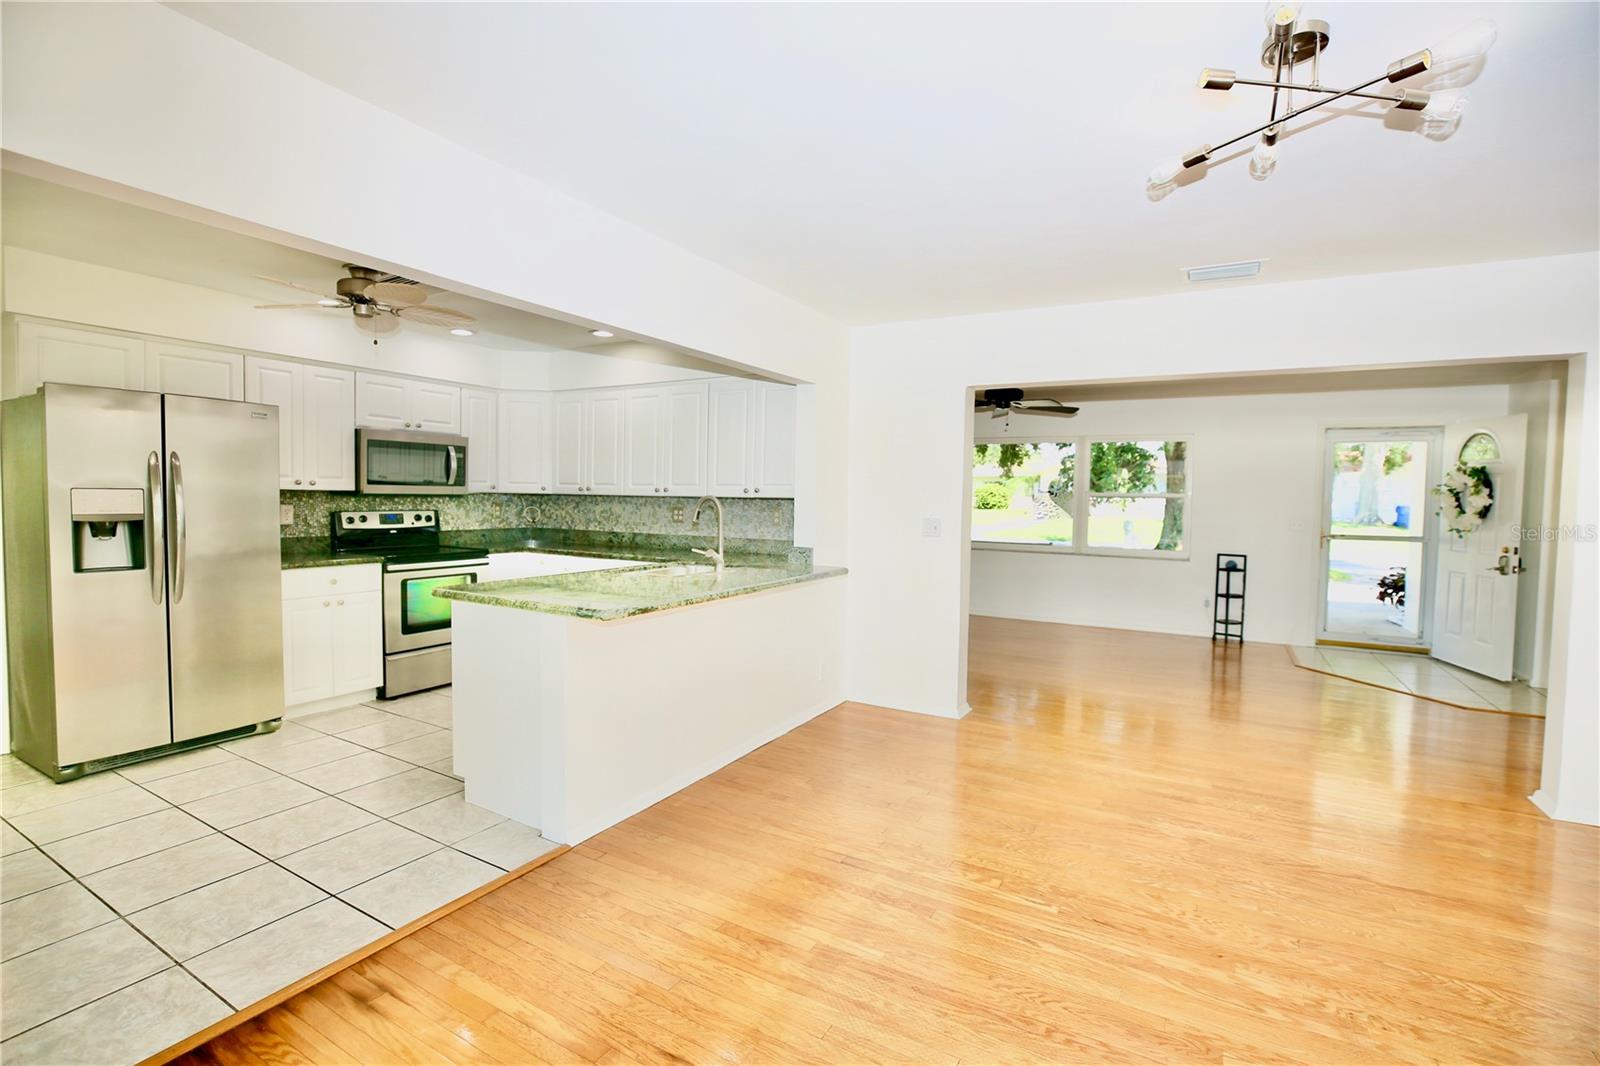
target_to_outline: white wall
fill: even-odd
[[[1010,435],[1115,435],[1135,438],[1190,437],[1188,469],[1192,496],[1184,523],[1189,559],[1115,557],[974,548],[971,560],[971,612],[975,614],[1183,634],[1210,635],[1215,553],[1237,552],[1249,555],[1246,639],[1254,641],[1309,644],[1314,638],[1320,575],[1319,525],[1323,487],[1323,426],[1438,425],[1506,413],[1509,387],[1498,386],[1087,402],[1072,421],[1013,415]],[[975,422],[977,437],[990,432],[986,413]]]
[[[1099,381],[1306,369],[1326,369],[1591,353],[1596,350],[1600,258],[1587,254],[1288,284],[1199,289],[1181,295],[864,327],[851,333],[851,694],[867,702],[948,715],[964,714],[967,482],[971,433],[970,386]],[[1571,676],[1551,682],[1551,717],[1563,714],[1562,693],[1589,746],[1565,780],[1582,798],[1570,809],[1600,813],[1600,758],[1593,741],[1597,711],[1595,545],[1575,543],[1564,566],[1585,579],[1571,595],[1572,582],[1557,576],[1558,599],[1571,601],[1567,627],[1558,601],[1555,629],[1584,651],[1561,665]],[[1595,523],[1597,413],[1591,384],[1569,403],[1562,521]],[[923,518],[939,520],[942,536],[923,536]]]
[[[1509,388],[1508,414],[1526,414],[1529,444],[1524,483],[1522,526],[1547,528],[1557,524],[1560,489],[1563,382],[1537,381],[1516,384]],[[1515,675],[1542,689],[1548,685],[1551,629],[1555,586],[1555,564],[1561,545],[1535,538],[1523,540],[1519,546],[1526,574],[1519,580],[1517,604],[1517,638],[1513,667]]]

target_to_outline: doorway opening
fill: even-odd
[[[1424,652],[1429,648],[1433,593],[1431,582],[1436,550],[1435,521],[1428,490],[1439,478],[1442,427],[1398,427],[1390,428],[1331,428],[1324,432],[1324,483],[1321,538],[1321,581],[1318,642],[1384,647]]]

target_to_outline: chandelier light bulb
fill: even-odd
[[[1290,0],[1280,0],[1280,2],[1271,2],[1266,5],[1264,19],[1268,30],[1280,34],[1286,33],[1298,19],[1302,4]]]
[[[1249,164],[1249,172],[1251,177],[1258,181],[1264,180],[1272,174],[1277,162],[1280,146],[1260,141],[1255,146],[1252,152]]]
[[[1436,141],[1446,140],[1458,130],[1468,97],[1460,88],[1431,92],[1428,103],[1420,112],[1422,120],[1418,130],[1423,136]]]
[[[1436,46],[1431,49],[1436,67],[1477,60],[1485,56],[1497,39],[1497,28],[1495,23],[1487,19],[1477,19],[1446,37]]]
[[[1163,185],[1173,182],[1184,168],[1181,159],[1177,157],[1170,157],[1157,163],[1150,173],[1149,180],[1149,185],[1154,186]]]

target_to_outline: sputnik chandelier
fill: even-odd
[[[1273,73],[1270,80],[1245,78],[1228,69],[1205,68],[1198,86],[1213,91],[1232,91],[1237,85],[1271,89],[1270,109],[1267,123],[1214,145],[1206,144],[1157,165],[1148,177],[1147,192],[1152,201],[1162,199],[1174,189],[1181,174],[1211,162],[1218,152],[1254,137],[1260,137],[1250,156],[1249,174],[1257,180],[1266,180],[1276,166],[1280,144],[1289,122],[1343,98],[1374,100],[1389,104],[1393,110],[1419,113],[1416,130],[1432,140],[1444,140],[1456,132],[1466,100],[1463,88],[1482,70],[1483,58],[1496,39],[1496,26],[1486,19],[1477,20],[1433,47],[1414,52],[1390,64],[1384,73],[1346,89],[1329,88],[1320,81],[1320,62],[1331,36],[1328,22],[1302,17],[1299,2],[1269,2],[1265,16],[1268,33],[1261,46],[1260,63]],[[1425,74],[1428,91],[1398,85]],[[1296,82],[1296,69],[1310,65],[1309,82]],[[1309,103],[1295,107],[1296,93],[1314,97]]]

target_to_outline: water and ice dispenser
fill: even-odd
[[[144,489],[86,488],[71,488],[70,493],[74,571],[82,573],[144,569],[145,564],[146,502]]]

